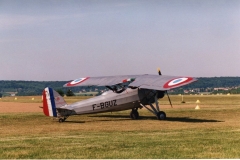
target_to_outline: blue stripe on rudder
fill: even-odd
[[[52,105],[52,109],[53,115],[55,117],[57,117],[56,107],[54,97],[53,90],[54,89],[50,88],[49,87],[50,99]]]

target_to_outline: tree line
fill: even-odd
[[[62,86],[68,82],[69,81],[11,81],[1,80],[0,83],[0,96],[3,95],[13,92],[20,96],[41,95],[44,88],[46,87],[50,87],[56,90],[63,92],[63,94],[67,94],[69,91],[69,88],[65,88]],[[195,89],[203,90],[204,91],[210,88],[227,87],[234,87],[237,91],[239,90],[236,88],[240,88],[240,77],[212,77],[208,78],[204,77],[199,77],[197,82],[192,83],[188,85],[184,86],[180,88],[174,89],[176,91],[180,91],[188,89],[188,90]],[[95,90],[99,91],[107,89],[103,86],[104,87],[94,87],[88,86],[90,87],[73,87],[70,89],[72,93],[77,92],[81,90],[83,90],[87,92]]]

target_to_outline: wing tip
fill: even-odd
[[[77,86],[88,79],[90,78],[88,77],[84,77],[86,78],[79,78],[71,81],[63,85],[63,87],[73,87]]]

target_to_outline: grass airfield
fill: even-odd
[[[145,109],[139,109],[140,120],[131,120],[129,117],[129,111],[76,116],[69,117],[66,122],[61,123],[43,115],[42,110],[32,112],[32,111],[21,113],[21,108],[19,112],[0,112],[0,158],[5,159],[9,158],[16,159],[32,158],[36,159],[45,158],[51,159],[82,158],[96,158],[100,159],[105,158],[125,158],[123,159],[157,158],[161,159],[168,158],[240,158],[240,95],[203,95],[184,95],[183,100],[187,103],[181,103],[183,96],[170,96],[173,104],[173,109],[169,104],[167,97],[165,97],[159,101],[162,110],[166,112],[168,120],[162,121],[157,120],[154,115]],[[5,97],[0,100],[0,110],[8,103],[18,103],[20,107],[23,103],[26,106],[36,103],[41,107],[41,96],[37,97],[17,97],[17,99],[10,97]],[[70,103],[90,97],[66,97],[66,101]],[[196,105],[199,105],[200,110],[195,110]],[[198,99],[200,104],[195,104]]]

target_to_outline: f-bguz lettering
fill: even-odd
[[[94,109],[98,108],[102,109],[110,107],[117,106],[117,102],[116,104],[117,100],[110,100],[112,101],[101,102],[99,105],[95,104],[92,105],[93,110],[96,110]]]

